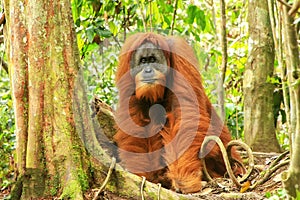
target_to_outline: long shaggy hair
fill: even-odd
[[[116,114],[116,119],[118,126],[118,130],[114,138],[119,148],[119,157],[122,165],[128,170],[140,176],[145,176],[147,180],[157,183],[160,182],[166,187],[185,193],[198,192],[201,188],[201,180],[204,178],[202,174],[202,165],[199,155],[199,151],[206,135],[215,135],[219,136],[225,146],[231,140],[231,136],[227,128],[217,115],[205,93],[202,83],[200,74],[198,70],[199,65],[192,48],[187,43],[184,39],[177,37],[164,37],[160,35],[152,33],[138,33],[128,38],[123,47],[119,59],[119,65],[117,71],[116,78],[117,86],[119,90],[119,104]],[[135,77],[130,76],[131,59],[137,49],[143,44],[149,42],[160,48],[167,61],[169,70],[168,74],[165,78],[165,84],[158,84],[154,86],[136,88]],[[224,176],[226,170],[222,156],[219,148],[213,144],[208,144],[207,149],[206,162],[209,173],[214,177],[219,177]],[[232,157],[238,160],[241,158],[233,148],[232,153]]]

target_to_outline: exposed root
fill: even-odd
[[[234,140],[229,142],[227,148],[227,152],[222,142],[219,137],[215,136],[206,136],[203,143],[200,151],[200,155],[202,154],[208,142],[213,141],[217,143],[221,150],[225,165],[229,176],[235,184],[237,186],[241,188],[244,187],[242,183],[246,181],[250,181],[250,175],[253,176],[253,172],[256,171],[254,167],[254,157],[252,151],[248,145],[238,140]],[[289,152],[287,151],[278,156],[270,165],[268,169],[261,172],[259,176],[257,181],[247,189],[252,190],[258,186],[263,184],[271,178],[275,171],[284,166],[289,164],[289,159],[288,154]],[[239,146],[246,150],[249,160],[249,164],[247,170],[245,168],[242,163],[239,162],[231,157],[230,153],[233,146]],[[231,168],[230,161],[236,162],[236,163],[244,168],[246,172],[239,181],[235,176]],[[203,166],[203,172],[210,182],[213,180],[209,174],[207,170],[205,162],[205,158],[203,156],[202,160]]]
[[[202,144],[200,152],[200,155],[202,155],[205,148],[209,141],[215,141],[218,145],[219,146],[222,153],[223,158],[226,168],[227,171],[229,176],[235,184],[239,187],[243,186],[241,184],[235,176],[231,168],[231,165],[228,157],[227,152],[220,138],[216,136],[206,136]],[[202,160],[204,173],[210,181],[212,179],[207,171],[205,161],[205,157],[203,157]],[[237,144],[232,144],[230,147],[230,149],[232,145],[236,145]]]
[[[142,181],[140,189],[141,199],[144,200],[145,199],[144,196],[144,192],[143,192],[146,179],[143,175],[142,177]]]
[[[289,151],[287,151],[281,154],[273,161],[272,162],[267,170],[261,172],[260,175],[259,179],[252,185],[251,185],[249,189],[252,190],[256,188],[258,186],[263,184],[270,179],[274,172],[278,170],[280,168],[284,166],[289,164],[290,163],[289,156],[288,158]]]
[[[247,152],[249,160],[248,162],[248,169],[245,169],[245,168],[242,163],[230,157],[230,159],[232,159],[236,162],[243,167],[246,172],[243,176],[240,181],[240,183],[244,182],[251,174],[253,172],[254,166],[254,157],[251,148],[246,144],[238,140],[233,140],[229,142],[227,146],[227,154],[228,152],[230,156],[231,148],[234,146],[239,146],[243,148]],[[223,156],[224,158],[224,155]]]
[[[160,183],[156,184],[158,185],[158,196],[157,194],[158,200],[160,200],[160,197],[161,185]]]
[[[101,192],[102,192],[109,180],[111,176],[112,172],[115,167],[116,162],[116,158],[112,157],[112,161],[110,166],[106,177],[103,183],[97,192],[96,192],[94,197],[93,200],[96,200]]]

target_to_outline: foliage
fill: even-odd
[[[9,86],[9,80],[8,75],[5,71],[1,69],[0,72],[0,129],[0,158],[1,156],[0,165],[0,185],[3,189],[11,184],[11,180],[13,173],[13,166],[9,163],[13,162],[13,154],[15,147],[15,138],[14,129],[15,131],[14,121],[12,101]]]
[[[279,190],[275,190],[274,192],[268,192],[265,194],[266,198],[270,199],[271,200],[277,200],[284,199],[288,199],[287,191],[284,189],[277,189]]]
[[[117,57],[116,50],[104,50],[99,47],[97,50],[88,53],[87,59],[84,59],[84,63],[83,67],[84,71],[84,77],[87,82],[88,88],[88,97],[90,101],[95,94],[97,96],[108,104],[112,106],[116,105],[117,98],[117,92],[116,88],[114,84],[115,75],[115,71],[117,63]],[[112,45],[107,48],[113,49],[115,45]]]
[[[13,173],[14,169],[12,165],[14,161],[13,157],[15,146],[15,134],[14,132],[15,128],[14,123],[15,125],[14,115],[9,82],[9,77],[7,73],[1,65],[0,68],[0,159],[1,157],[0,164],[0,186],[1,190],[7,188],[11,185],[12,181]],[[0,45],[0,57],[1,55],[0,63],[2,66],[2,60],[3,60],[5,47],[2,42]],[[0,9],[3,10],[2,5],[0,5]],[[2,24],[0,28],[4,28]]]

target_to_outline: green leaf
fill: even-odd
[[[101,30],[97,30],[97,33],[101,36],[107,38],[112,36],[112,34],[109,30],[103,29],[104,30],[99,29]]]
[[[109,22],[109,26],[111,33],[115,36],[116,36],[118,32],[118,28],[115,23],[116,22],[111,21]]]
[[[197,25],[199,25],[202,31],[205,29],[206,25],[206,18],[203,10],[198,9],[196,13],[197,17],[196,19]]]
[[[171,22],[168,17],[169,16],[163,15],[164,21],[169,27],[171,24]]]
[[[198,7],[194,5],[190,5],[187,10],[187,16],[188,14],[187,23],[192,24],[194,21],[196,14],[197,8]]]
[[[166,13],[173,13],[174,9],[173,5],[169,4],[171,5],[168,4],[165,4],[164,8]]]
[[[92,43],[93,39],[94,39],[95,31],[93,26],[88,26],[90,27],[86,28],[86,30],[85,30],[87,38],[89,43]]]

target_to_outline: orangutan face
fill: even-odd
[[[149,42],[148,42],[141,45],[132,56],[130,66],[130,75],[134,78],[136,87],[136,97],[139,99],[144,98],[151,101],[151,102],[155,102],[162,98],[163,98],[166,81],[166,77],[168,73],[169,69],[166,59],[163,52],[160,48]]]

